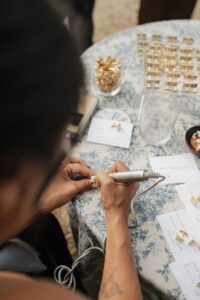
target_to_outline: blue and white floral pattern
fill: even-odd
[[[165,22],[151,23],[126,30],[108,37],[87,50],[82,57],[86,72],[87,92],[91,95],[97,96],[93,85],[94,79],[94,65],[99,56],[111,54],[121,62],[123,75],[123,82],[121,91],[116,97],[103,97],[98,95],[100,103],[100,108],[119,108],[129,116],[134,125],[130,149],[129,150],[88,143],[86,141],[86,134],[73,150],[73,154],[78,154],[90,164],[94,170],[98,171],[106,169],[114,161],[118,159],[122,160],[131,168],[149,168],[148,157],[152,156],[171,155],[189,151],[184,140],[185,132],[188,127],[199,124],[200,116],[200,102],[199,95],[189,95],[186,97],[180,96],[178,100],[182,109],[176,122],[174,135],[166,145],[161,147],[147,146],[141,138],[139,134],[137,117],[140,106],[143,81],[140,68],[137,66],[136,51],[136,34],[140,31],[150,34],[159,32],[165,35],[192,36],[196,42],[200,44],[200,21],[167,21]],[[157,215],[179,209],[183,207],[173,186],[159,186],[139,198],[135,202],[135,213],[137,221],[137,226],[131,230],[131,236],[133,248],[133,252],[138,270],[145,278],[149,280],[162,290],[180,300],[185,299],[169,267],[169,263],[173,261],[172,255],[163,236],[159,225],[156,219]],[[105,219],[99,192],[95,190],[81,194],[73,202],[73,207],[76,211],[79,229],[79,249],[81,253],[85,248],[85,239],[84,234],[80,236],[80,232],[85,232],[89,235],[91,239],[96,240],[103,247],[105,239]],[[147,182],[141,185],[141,190],[146,188],[151,183]]]

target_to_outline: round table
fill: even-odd
[[[137,32],[144,32],[148,35],[159,32],[164,35],[192,36],[196,42],[200,43],[200,36],[199,31],[200,25],[200,21],[192,21],[168,21],[152,23],[139,26],[117,33],[104,39],[87,50],[82,56],[82,60],[84,64],[86,73],[87,93],[90,95],[97,96],[93,85],[94,81],[94,66],[97,59],[102,55],[112,55],[120,60],[122,67],[123,86],[120,93],[114,97],[105,97],[98,95],[100,103],[100,108],[117,108],[125,112],[130,118],[134,125],[130,148],[129,150],[120,148],[89,143],[86,142],[86,134],[73,150],[73,154],[78,154],[90,164],[94,170],[98,171],[103,170],[110,166],[114,161],[119,159],[125,162],[130,168],[143,169],[149,169],[148,157],[178,154],[188,151],[184,138],[186,127],[198,124],[200,117],[200,106],[199,95],[188,96],[184,104],[182,111],[179,115],[175,127],[175,132],[179,139],[175,139],[174,135],[166,145],[158,147],[152,146],[147,146],[140,136],[138,128],[138,113],[141,101],[141,76],[137,76],[137,45],[136,36]],[[179,286],[169,267],[169,263],[173,261],[172,255],[164,238],[156,217],[161,214],[182,208],[184,208],[173,186],[158,186],[136,200],[134,207],[138,223],[137,227],[131,230],[131,236],[133,248],[133,252],[138,272],[160,289],[168,294],[173,296],[177,299],[185,299]],[[78,243],[80,253],[88,246],[86,235],[95,240],[103,247],[105,239],[105,222],[102,204],[98,190],[92,190],[77,197],[72,206],[74,211],[73,220],[75,220],[75,212],[78,220],[79,232]],[[143,189],[151,183],[147,182],[140,187]],[[97,268],[97,263],[89,263],[93,268]],[[84,266],[88,269],[88,265]]]

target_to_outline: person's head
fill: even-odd
[[[78,99],[78,93],[82,80],[82,68],[74,46],[65,27],[55,16],[48,5],[44,0],[0,0],[0,72],[1,76],[0,87],[0,216],[0,244],[13,234],[17,233],[26,223],[31,216],[39,196],[55,166],[60,162],[64,149],[63,141],[67,122],[72,110],[76,106]]]

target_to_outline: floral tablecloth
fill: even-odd
[[[118,108],[127,114],[130,118],[134,125],[130,148],[129,150],[113,147],[88,143],[86,141],[86,134],[73,150],[74,154],[78,154],[88,162],[94,170],[98,171],[106,169],[114,161],[118,159],[123,160],[130,168],[143,169],[149,169],[148,157],[178,154],[189,151],[184,140],[185,132],[188,127],[199,124],[200,114],[200,98],[199,94],[186,96],[179,99],[182,110],[176,122],[174,135],[166,145],[158,147],[152,146],[147,146],[140,136],[138,128],[138,113],[141,101],[142,84],[141,75],[137,63],[136,34],[140,31],[150,34],[159,32],[165,35],[192,36],[196,42],[200,44],[200,21],[169,21],[152,23],[139,26],[120,32],[108,37],[90,48],[83,54],[82,58],[85,68],[86,73],[87,93],[98,97],[93,85],[94,81],[94,65],[99,56],[104,55],[112,55],[120,60],[122,67],[123,80],[121,92],[116,97],[104,97],[98,95],[100,103],[100,108]],[[138,224],[131,232],[133,251],[138,271],[147,279],[163,291],[173,296],[177,299],[185,299],[176,280],[169,267],[169,263],[173,261],[172,255],[164,238],[156,217],[161,214],[182,208],[182,204],[173,186],[159,186],[157,187],[136,200],[134,207]],[[105,222],[101,199],[98,191],[92,190],[81,195],[73,201],[73,208],[76,213],[78,224],[79,234],[78,238],[79,252],[82,252],[89,244],[87,236],[96,241],[103,247],[105,239]],[[144,189],[152,183],[148,182],[141,185],[141,189]],[[88,269],[89,260],[85,266]],[[75,214],[73,214],[73,221],[75,221]],[[96,262],[94,267],[96,269],[98,263]]]

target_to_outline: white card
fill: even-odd
[[[192,200],[192,197],[200,197],[200,189],[198,193],[198,191],[199,185],[198,185],[194,183],[190,183],[186,184],[183,184],[175,186],[175,188],[177,192],[185,207],[185,208],[189,209],[190,214],[194,217],[199,224],[200,226],[200,205],[195,206],[191,200]],[[193,187],[194,185],[194,189]]]
[[[153,171],[156,172],[160,173],[162,175],[166,176],[166,180],[163,181],[162,184],[170,184],[185,183],[190,178],[194,178],[198,176],[199,176],[200,179],[200,172],[193,156],[191,153],[184,153],[182,154],[169,156],[165,156],[153,157],[149,158],[149,162]]]
[[[181,230],[186,230],[189,235],[190,239],[195,239],[196,242],[200,242],[200,233],[199,226],[195,219],[191,215],[187,208],[182,210],[176,211],[169,213],[161,215],[157,217],[162,229],[164,236],[173,255],[176,260],[182,260],[184,261],[186,257],[197,258],[195,259],[200,259],[200,250],[196,246],[192,246],[186,243],[183,244],[176,240],[177,233],[178,235]]]
[[[199,300],[200,298],[200,288],[197,287],[197,285],[200,281],[200,260],[195,260],[194,258],[188,261],[186,257],[184,262],[174,262],[170,264],[170,267],[185,296],[187,300]]]
[[[109,120],[97,118],[93,118],[91,122],[87,138],[88,143],[89,142],[108,145],[125,148],[129,148],[132,134],[133,126],[133,124],[128,122],[118,122],[113,120]]]

